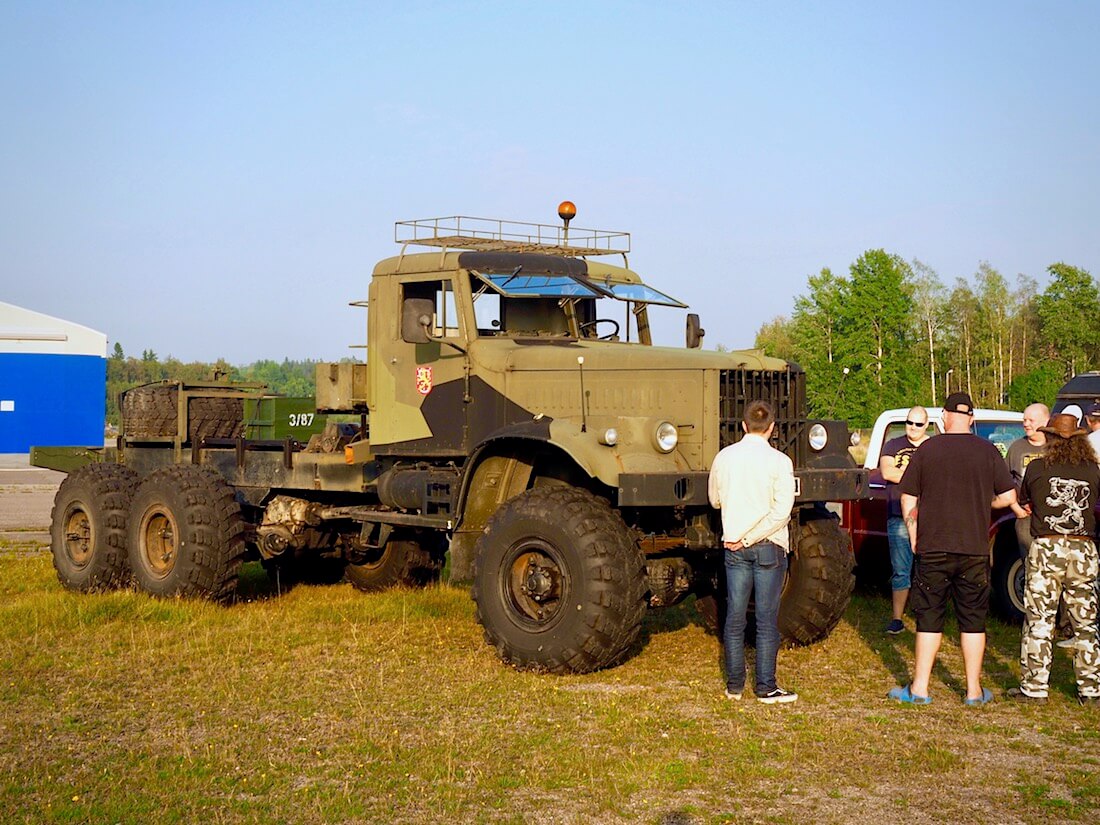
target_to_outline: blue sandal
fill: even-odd
[[[896,687],[891,689],[888,693],[888,697],[904,704],[923,705],[931,704],[932,700],[931,696],[922,696],[916,695],[911,692],[911,684],[904,687]]]
[[[992,692],[987,688],[983,688],[981,697],[964,699],[964,706],[975,706],[984,705],[992,702],[994,699]]]

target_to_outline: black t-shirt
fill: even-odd
[[[995,496],[1013,489],[1014,483],[1004,459],[993,443],[970,433],[946,433],[929,439],[914,452],[898,488],[900,493],[918,496],[917,537],[917,553],[938,551],[981,556],[989,552],[988,539],[992,501]]]
[[[889,440],[884,446],[880,458],[892,458],[894,468],[906,468],[912,455],[917,449],[919,445],[914,445],[905,435]],[[897,484],[892,482],[886,482],[888,517],[901,517],[900,498]]]
[[[1096,527],[1094,511],[1100,486],[1100,467],[1093,463],[1069,465],[1048,463],[1044,456],[1032,460],[1027,466],[1020,493],[1021,504],[1030,502],[1032,509],[1030,526],[1033,536],[1055,535],[1093,536]]]

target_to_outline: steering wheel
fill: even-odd
[[[579,328],[580,332],[584,333],[590,329],[594,329],[600,324],[604,323],[613,325],[614,329],[611,333],[601,336],[597,336],[598,340],[617,340],[620,329],[620,325],[617,320],[609,318],[602,318],[591,321],[582,323]]]

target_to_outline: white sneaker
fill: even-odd
[[[796,701],[799,696],[795,693],[786,691],[778,687],[768,693],[757,697],[758,701],[765,704],[788,703]]]

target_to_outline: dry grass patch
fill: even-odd
[[[227,608],[196,602],[156,601],[129,591],[83,596],[61,590],[44,549],[23,555],[0,547],[0,820],[7,822],[132,821],[237,823],[402,821],[711,823],[716,822],[968,821],[973,822],[1094,821],[1100,801],[1098,711],[1076,706],[1066,656],[1056,662],[1054,698],[1047,706],[963,708],[960,697],[961,657],[949,635],[928,708],[902,708],[885,699],[886,689],[906,678],[913,638],[882,636],[889,605],[879,597],[857,598],[833,636],[820,645],[780,653],[780,681],[803,697],[789,708],[723,698],[718,645],[687,606],[647,617],[636,655],[617,668],[582,677],[552,677],[511,671],[484,645],[467,592],[444,586],[364,596],[345,585],[296,588],[274,597],[261,573],[250,568],[244,589],[248,600]],[[998,693],[1015,681],[1018,630],[996,624],[991,635],[988,683]]]

